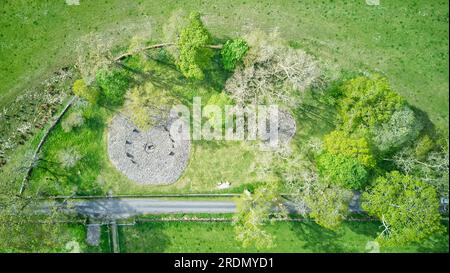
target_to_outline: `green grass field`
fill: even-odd
[[[111,109],[99,106],[78,106],[74,105],[66,114],[61,121],[50,134],[42,150],[42,160],[34,170],[28,188],[33,192],[39,191],[47,195],[70,195],[74,192],[78,195],[103,195],[109,192],[116,194],[140,194],[173,193],[242,192],[244,185],[276,179],[263,171],[270,163],[271,153],[261,151],[252,142],[207,141],[201,140],[192,142],[189,164],[184,172],[177,182],[166,186],[142,185],[130,180],[113,166],[108,157],[107,144],[108,124],[118,111],[126,111],[126,107],[119,109]],[[177,93],[179,99],[184,101],[189,105],[192,101],[192,96],[201,96],[203,103],[207,102],[212,94],[218,94],[219,90],[214,89],[214,86],[223,84],[223,80],[220,76],[208,82],[188,82],[183,85],[177,85],[179,73],[165,66],[148,64],[159,74],[163,74],[168,83],[166,87],[171,92]],[[62,124],[74,111],[80,111],[84,113],[85,121],[83,125],[65,133]],[[72,168],[66,168],[61,164],[60,155],[66,152],[68,147],[80,154],[80,160]],[[230,182],[230,188],[222,190],[217,190],[217,185],[224,182]],[[160,89],[161,96],[174,97],[165,90]]]
[[[448,90],[449,86],[448,69],[448,1],[441,0],[437,1],[413,0],[403,1],[383,0],[380,6],[369,6],[362,0],[349,2],[316,0],[306,1],[255,1],[251,0],[214,2],[194,0],[190,1],[161,0],[127,2],[116,0],[93,1],[81,0],[79,6],[69,6],[62,0],[57,1],[5,0],[0,7],[0,100],[0,106],[7,103],[24,89],[35,84],[60,67],[74,63],[76,59],[76,47],[90,33],[107,33],[113,42],[122,42],[137,31],[143,32],[144,21],[152,25],[144,30],[155,40],[162,40],[162,25],[174,10],[181,8],[187,10],[198,10],[202,12],[207,26],[216,37],[234,37],[257,28],[265,30],[278,29],[283,37],[294,45],[305,48],[323,61],[340,68],[356,71],[376,71],[386,74],[397,90],[412,104],[427,112],[434,123],[444,128],[448,120]]]
[[[80,0],[80,6],[69,6],[62,0],[43,1],[25,0],[2,0],[0,7],[0,110],[26,91],[37,86],[60,68],[74,65],[77,59],[77,52],[87,44],[95,44],[98,39],[104,39],[114,47],[125,48],[134,35],[145,36],[149,41],[166,42],[162,28],[173,12],[179,9],[186,11],[199,10],[203,15],[202,19],[214,38],[221,39],[238,37],[254,30],[279,31],[280,35],[291,47],[304,49],[319,59],[331,81],[349,74],[369,74],[374,72],[384,74],[395,89],[412,105],[425,112],[434,124],[448,133],[449,44],[448,2],[441,0],[432,1],[420,0],[381,0],[380,6],[369,6],[362,0],[347,1],[309,0],[288,1],[280,0],[201,1],[154,0],[150,1],[92,0]],[[179,181],[169,186],[142,186],[126,178],[109,162],[106,143],[108,123],[116,112],[101,106],[88,106],[84,125],[65,133],[60,124],[52,131],[43,148],[39,164],[34,168],[27,190],[48,195],[77,195],[132,194],[233,192],[241,192],[259,182],[278,179],[265,171],[272,163],[269,155],[256,149],[251,143],[193,141],[189,164]],[[123,226],[119,228],[122,252],[258,252],[254,248],[245,249],[236,241],[233,226],[229,223],[169,222],[140,222],[133,226]],[[267,228],[276,236],[276,247],[262,252],[365,252],[380,231],[379,222],[346,222],[335,232],[324,229],[311,222],[281,222]],[[183,101],[189,103],[194,95],[202,96],[204,101],[221,91],[226,76],[223,70],[208,70],[206,81],[192,83],[182,78],[179,73],[159,64],[152,72],[161,82],[161,90],[184,94]],[[299,128],[293,142],[300,149],[304,149],[308,138],[322,135],[334,127],[332,106],[310,105],[307,97],[302,108],[312,107],[329,120],[329,124],[318,122],[302,113],[294,113]],[[0,183],[5,179],[17,181],[19,189],[27,163],[43,132],[41,131],[15,149],[0,178]],[[447,234],[435,236],[418,244],[392,248],[382,247],[381,252],[448,252],[448,221]],[[77,242],[82,252],[110,252],[106,226],[102,230],[102,246],[90,248],[85,243],[85,226],[68,224],[66,238]],[[59,156],[69,147],[78,150],[82,157],[73,168],[62,167]],[[231,188],[222,191],[216,190],[219,182],[231,182]],[[66,245],[62,246],[52,251],[64,251]],[[67,114],[77,110],[72,108]]]
[[[121,252],[244,252],[259,252],[254,248],[244,248],[235,239],[233,226],[228,222],[215,223],[191,222],[145,222],[130,226],[123,226],[119,228]],[[345,222],[340,229],[335,232],[324,229],[312,222],[279,222],[267,228],[275,237],[276,246],[272,249],[258,250],[261,252],[368,252],[367,244],[375,239],[379,231],[380,222]],[[448,232],[447,235],[438,235],[423,242],[419,245],[412,244],[402,247],[381,247],[380,252],[448,252]]]

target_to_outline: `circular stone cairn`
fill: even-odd
[[[109,157],[115,167],[130,179],[141,184],[151,184],[156,185],[175,183],[186,167],[189,159],[190,144],[190,140],[181,140],[172,138],[169,130],[172,120],[171,118],[165,125],[158,125],[145,132],[140,131],[128,117],[118,114],[113,119],[109,127],[108,142],[108,151]]]

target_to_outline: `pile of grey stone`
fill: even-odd
[[[145,132],[138,129],[130,119],[124,115],[118,114],[113,119],[109,127],[108,142],[108,151],[110,160],[125,176],[134,181],[143,184],[168,184],[176,182],[188,164],[190,149],[190,143],[189,139],[179,138],[172,136],[170,130],[172,123],[170,119],[165,123],[156,126]]]

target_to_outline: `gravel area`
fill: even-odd
[[[141,184],[168,184],[176,182],[186,167],[188,162],[190,149],[190,140],[179,140],[171,136],[169,130],[172,121],[168,121],[165,125],[156,126],[146,132],[142,132],[125,116],[118,114],[113,119],[109,127],[108,142],[108,152],[111,162],[125,175],[130,179]]]

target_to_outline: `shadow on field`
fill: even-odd
[[[438,234],[432,236],[426,240],[424,240],[418,244],[417,245],[417,252],[426,253],[433,252],[448,253],[449,251],[449,225],[448,221],[442,221],[442,223],[445,227],[444,231],[442,233]]]
[[[164,223],[158,222],[144,222],[142,223],[138,223],[133,226],[119,226],[120,246],[121,252],[130,253],[162,253],[170,243],[170,239],[164,232]]]
[[[353,232],[358,234],[367,236],[372,238],[376,238],[381,231],[383,230],[381,227],[381,223],[377,221],[363,222],[354,221],[356,222],[348,221],[347,221],[343,224],[349,229]]]
[[[342,244],[339,242],[342,236],[339,231],[334,232],[321,227],[313,222],[291,222],[293,232],[300,240],[305,242],[304,247],[305,251],[310,252],[320,253],[327,252],[345,252],[346,250],[342,248]]]

